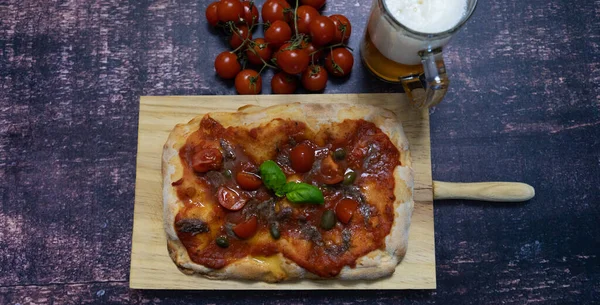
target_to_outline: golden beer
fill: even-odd
[[[422,64],[412,65],[405,65],[394,61],[385,57],[376,47],[372,41],[367,29],[360,51],[363,62],[368,69],[376,76],[385,81],[395,83],[400,83],[400,78],[404,76],[414,75],[417,76],[424,72]]]
[[[472,14],[477,4],[477,0],[373,0],[373,4],[363,39],[360,44],[361,59],[364,64],[374,75],[385,81],[395,83],[401,83],[410,101],[418,107],[430,107],[439,103],[443,98],[447,90],[449,83],[442,55],[443,48],[457,31],[462,27]]]

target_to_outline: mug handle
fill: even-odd
[[[441,48],[419,52],[424,70],[424,74],[418,75],[412,75],[400,78],[403,88],[409,99],[416,107],[420,108],[431,107],[440,103],[446,94],[450,81],[447,76]],[[424,75],[424,79],[420,78]]]

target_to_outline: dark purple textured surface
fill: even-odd
[[[482,0],[472,19],[446,50],[447,67],[453,82],[445,101],[431,112],[433,177],[441,181],[525,181],[536,187],[537,197],[525,205],[494,204],[458,201],[435,202],[435,214],[438,287],[437,291],[303,292],[197,292],[141,291],[127,289],[133,208],[138,102],[139,95],[173,95],[234,94],[231,83],[215,79],[211,61],[225,46],[222,39],[206,27],[203,17],[208,1],[34,1],[0,0],[0,304],[160,303],[165,304],[203,303],[224,304],[268,303],[289,304],[363,304],[386,303],[421,304],[600,304],[600,1]],[[326,93],[393,92],[399,88],[374,80],[357,60],[350,80],[330,82]],[[350,16],[354,31],[350,45],[356,49],[365,24],[370,1],[330,0],[324,13],[340,12]]]

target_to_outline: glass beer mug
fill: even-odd
[[[442,50],[454,33],[458,31],[471,16],[477,4],[477,0],[374,0],[364,37],[360,46],[362,61],[369,70],[378,77],[385,81],[396,83],[401,83],[410,101],[419,108],[434,106],[441,102],[447,90],[449,82],[446,72],[442,54]]]

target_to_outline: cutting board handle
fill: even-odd
[[[525,183],[509,182],[490,182],[468,183],[453,183],[449,182],[433,181],[434,200],[455,199],[461,199],[487,201],[500,202],[520,202],[529,200],[535,196],[535,189],[531,186]]]

